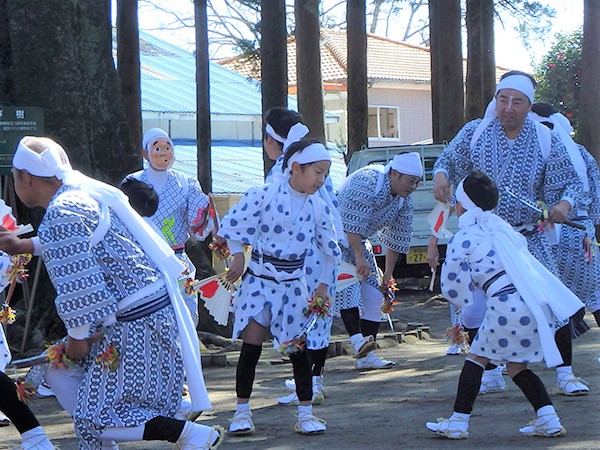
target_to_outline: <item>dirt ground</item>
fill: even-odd
[[[529,448],[534,449],[592,449],[600,447],[600,364],[596,361],[600,354],[600,331],[589,314],[586,319],[593,329],[574,342],[574,365],[576,374],[590,383],[591,395],[580,397],[567,397],[554,394],[556,378],[555,371],[537,363],[532,368],[545,382],[568,435],[559,439],[530,438],[519,436],[518,429],[536,416],[531,407],[517,387],[507,377],[507,392],[480,396],[476,402],[467,440],[453,441],[437,438],[426,430],[424,422],[451,415],[458,376],[464,359],[460,356],[446,356],[445,330],[449,323],[448,305],[443,301],[432,297],[428,291],[401,291],[402,302],[393,314],[399,325],[409,322],[421,322],[431,329],[422,340],[409,336],[406,343],[396,344],[388,339],[382,342],[381,356],[399,362],[393,369],[364,372],[356,371],[351,356],[338,356],[327,360],[325,379],[326,397],[325,404],[313,407],[315,414],[327,421],[327,433],[317,436],[301,436],[293,432],[295,407],[276,405],[276,397],[288,394],[283,381],[291,376],[291,364],[284,364],[276,353],[266,348],[259,364],[252,401],[256,433],[249,437],[227,438],[221,448],[241,450],[260,449],[282,450],[311,449],[483,449]],[[206,368],[204,372],[214,410],[205,413],[198,420],[207,425],[218,424],[227,427],[235,406],[235,369],[238,353],[232,352],[227,355],[228,367]],[[33,400],[32,408],[53,441],[63,450],[76,450],[77,445],[70,419],[61,409],[54,397]],[[19,445],[18,434],[13,426],[0,429],[0,449],[10,449]],[[120,449],[172,449],[172,443],[121,443]],[[346,341],[346,337],[341,334],[332,339]],[[383,324],[383,334],[388,333],[388,326]]]

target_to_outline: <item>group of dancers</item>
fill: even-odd
[[[336,193],[328,176],[332,157],[322,142],[308,138],[309,131],[296,111],[273,107],[264,117],[264,148],[275,164],[263,186],[252,187],[218,224],[210,200],[196,181],[173,170],[174,144],[160,128],[147,131],[142,139],[148,168],[125,177],[122,191],[73,171],[66,152],[52,139],[27,137],[20,142],[13,160],[14,189],[26,206],[47,209],[36,238],[22,239],[7,231],[0,231],[0,250],[41,255],[57,293],[56,308],[69,334],[62,343],[69,364],[49,366],[44,377],[67,412],[73,416],[80,449],[115,449],[121,441],[166,440],[186,450],[218,448],[226,434],[241,436],[255,433],[250,401],[257,365],[267,333],[272,334],[276,348],[288,355],[293,367],[292,393],[277,402],[298,405],[294,431],[308,435],[326,432],[326,422],[313,414],[313,405],[322,402],[323,374],[331,330],[332,314],[306,315],[309,305],[332,305],[330,313],[342,316],[359,369],[386,369],[396,364],[375,354],[386,289],[393,285],[393,274],[399,255],[409,251],[413,217],[412,194],[423,180],[423,163],[418,153],[396,154],[387,165],[370,165],[350,175]],[[598,321],[597,284],[600,258],[593,258],[600,178],[594,161],[585,150],[531,118],[535,82],[528,74],[512,71],[504,75],[484,118],[467,124],[443,152],[434,168],[434,194],[438,200],[453,203],[461,228],[449,242],[441,276],[443,297],[460,308],[464,317],[479,317],[467,328],[471,346],[460,376],[452,417],[425,424],[429,431],[449,439],[467,438],[470,416],[485,374],[502,364],[536,411],[537,420],[519,430],[526,436],[556,437],[566,434],[542,381],[528,368],[528,363],[543,361],[550,367],[557,366],[558,387],[565,395],[586,395],[590,388],[572,373],[572,324],[585,303]],[[227,430],[188,421],[210,406],[200,364],[196,327],[198,319],[197,296],[181,290],[177,279],[194,277],[194,268],[184,249],[190,234],[203,240],[211,231],[231,255],[225,282],[239,285],[233,296],[233,337],[243,341],[236,370],[236,408]],[[24,449],[54,449],[37,421],[22,422],[14,412],[21,407],[12,400],[0,406],[22,434]],[[336,291],[337,272],[340,261],[354,266],[359,281]],[[387,249],[384,270],[378,269],[368,238],[376,233]],[[192,401],[182,402],[184,375]],[[585,278],[572,267],[576,262],[586,269]],[[551,207],[535,206],[535,200],[545,200]]]

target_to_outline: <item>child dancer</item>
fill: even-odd
[[[330,210],[319,196],[314,195],[323,184],[331,163],[330,155],[323,145],[315,141],[303,140],[290,145],[282,164],[287,176],[281,181],[248,190],[242,200],[224,217],[218,235],[227,239],[233,259],[226,277],[227,281],[234,282],[242,275],[244,264],[242,245],[252,245],[252,257],[240,288],[236,293],[233,304],[235,315],[233,338],[242,335],[243,343],[237,368],[236,379],[237,407],[229,428],[231,434],[244,435],[254,433],[249,402],[257,364],[267,330],[272,333],[277,345],[285,345],[302,336],[306,320],[303,311],[311,295],[326,297],[328,287],[334,283],[334,268],[339,261],[341,252],[338,246]],[[312,415],[312,393],[310,369],[306,351],[299,349],[290,354],[299,402],[295,431],[302,434],[312,434],[326,431],[325,422]],[[305,274],[305,258],[311,249],[314,239],[322,256],[323,266],[321,282],[314,292],[308,293]]]
[[[456,195],[460,231],[450,240],[442,273],[442,291],[445,297],[457,305],[466,305],[473,301],[473,291],[479,287],[485,291],[487,302],[486,314],[474,339],[460,376],[453,414],[450,418],[426,423],[426,427],[437,435],[451,439],[463,439],[468,437],[469,420],[479,389],[484,368],[490,360],[507,362],[508,374],[523,392],[537,413],[537,420],[519,430],[525,436],[561,437],[566,434],[542,381],[527,367],[527,363],[545,360],[549,368],[563,362],[554,340],[554,319],[563,320],[581,308],[581,302],[555,277],[528,252],[525,239],[502,219],[491,212],[498,203],[498,192],[494,182],[481,172],[472,172],[457,186]]]
[[[281,180],[284,176],[282,168],[284,156],[290,145],[304,137],[310,130],[301,122],[301,118],[297,112],[281,107],[276,107],[269,110],[265,116],[265,129],[266,133],[264,146],[269,157],[277,161],[266,178],[266,184]],[[306,346],[311,367],[313,393],[312,404],[320,404],[324,401],[323,375],[329,344],[332,321],[332,316],[319,318],[308,333]],[[327,204],[333,216],[338,242],[344,243],[345,239],[338,209],[338,204],[330,177],[326,176],[324,185],[317,191],[320,196]],[[308,291],[313,292],[319,284],[322,270],[322,257],[314,242],[312,248],[308,253],[305,262],[305,269],[307,281]],[[286,386],[291,389],[292,393],[277,399],[279,404],[288,405],[298,405],[298,398],[295,392],[296,388],[293,380],[286,380]],[[333,300],[335,296],[335,285],[330,285],[328,296]]]

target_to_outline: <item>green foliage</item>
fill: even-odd
[[[570,34],[563,35],[557,34],[555,43],[536,69],[535,73],[538,84],[536,91],[536,100],[552,104],[555,108],[568,117],[577,135],[579,123],[579,115],[581,71],[581,56],[583,36],[583,31],[580,29]]]

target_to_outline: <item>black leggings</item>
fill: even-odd
[[[317,350],[313,350],[309,349],[307,351],[309,360],[312,366],[312,376],[321,376],[323,373],[328,351],[328,347]]]
[[[12,380],[4,373],[0,371],[0,409],[12,422],[21,434],[39,426],[39,423],[32,412],[29,407],[18,399],[16,387]]]

